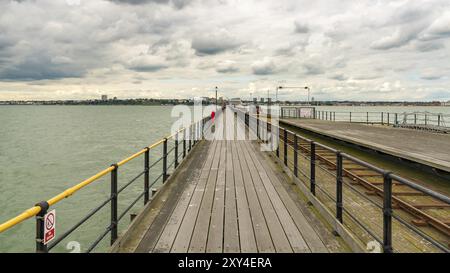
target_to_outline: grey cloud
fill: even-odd
[[[204,34],[194,37],[192,41],[192,47],[196,52],[197,55],[201,56],[218,54],[227,51],[235,49],[242,44],[232,37],[225,31],[220,31],[215,33],[209,34]]]
[[[142,64],[138,65],[130,66],[129,69],[139,72],[154,72],[168,68],[166,67],[168,66],[161,64]]]
[[[175,8],[180,9],[184,8],[186,6],[193,1],[191,0],[109,0],[109,1],[121,4],[138,5],[146,4],[150,3],[163,4],[172,4]]]
[[[439,42],[419,42],[416,46],[417,50],[421,52],[426,52],[438,50],[446,47],[445,46],[443,43]]]
[[[127,68],[138,72],[155,72],[168,68],[168,67],[162,58],[157,56],[142,54],[129,61]]]
[[[294,20],[294,29],[295,33],[308,33],[309,31],[309,26],[306,24],[302,22],[296,20],[295,22]]]
[[[340,81],[344,81],[348,79],[348,77],[341,73],[339,73],[329,76],[330,79],[332,79]]]
[[[388,36],[386,36],[372,43],[371,46],[372,49],[385,50],[400,47],[407,44],[408,43],[415,38],[416,38],[417,33],[411,32],[408,33],[401,30],[397,30],[396,32]]]
[[[222,62],[221,62],[217,65],[216,70],[219,73],[234,73],[239,72],[240,69],[237,66],[235,62],[231,61],[224,61]]]
[[[314,63],[306,63],[302,65],[305,70],[305,74],[310,75],[315,75],[322,74],[324,73],[324,69],[320,64]]]
[[[421,76],[421,79],[428,80],[437,80],[442,78],[442,75],[437,75],[427,74],[429,75],[425,75]]]
[[[252,64],[252,68],[253,74],[258,75],[266,75],[275,74],[276,72],[276,66],[274,62],[274,61],[267,57],[262,60],[258,61],[257,61]]]
[[[49,57],[43,54],[37,54],[27,58],[19,63],[7,66],[6,68],[0,69],[0,79],[10,81],[23,81],[46,80],[52,80],[66,78],[78,78],[83,76],[86,72],[82,67],[76,65],[64,63],[57,63]]]

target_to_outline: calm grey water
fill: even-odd
[[[174,119],[170,117],[171,107],[157,106],[1,106],[0,111],[0,223],[5,221],[42,200],[46,200],[74,185],[116,162],[169,134],[170,126]],[[57,215],[57,235],[71,227],[97,205],[109,197],[110,191],[109,177],[107,176],[90,185],[73,196],[56,205]],[[27,252],[34,251],[34,219],[30,219],[25,222],[0,235],[0,252]],[[81,243],[81,251],[85,251],[88,246],[109,224],[109,207],[107,206],[59,245],[55,250],[59,252],[70,252],[66,247],[71,240]],[[426,111],[450,114],[450,107],[318,107],[318,110],[343,111],[401,111]],[[143,169],[143,158],[138,158],[119,169],[119,188]],[[119,196],[119,214],[142,190],[142,178]],[[106,236],[96,251],[106,251],[110,239]],[[124,230],[129,221],[128,214],[121,223],[120,230]],[[161,152],[157,150],[151,154],[151,161],[160,157]],[[160,165],[151,172],[152,177],[158,177]],[[138,211],[143,206],[141,201],[130,213]]]
[[[5,221],[42,200],[46,200],[126,157],[169,134],[171,124],[174,119],[170,117],[171,107],[155,106],[2,106],[0,110],[0,191],[0,223]],[[74,224],[98,204],[109,197],[109,177],[105,177],[56,205],[57,215],[57,231],[58,235]],[[0,235],[0,252],[34,251],[34,218],[29,220]],[[87,249],[89,243],[108,226],[109,210],[108,206],[61,244],[57,251],[68,252],[65,247],[69,241],[78,241],[81,245],[81,252]],[[143,170],[143,159],[139,158],[119,169],[119,187]],[[119,214],[142,190],[143,182],[138,181],[120,195]],[[108,236],[97,249],[101,251],[107,248]],[[123,219],[122,228],[129,223],[128,215]],[[130,212],[135,212],[142,207],[142,201]],[[159,158],[160,152],[151,153],[152,159]],[[152,176],[157,178],[156,167]]]

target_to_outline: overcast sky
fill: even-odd
[[[218,85],[221,96],[232,97],[266,96],[268,88],[273,95],[276,85],[298,86],[309,85],[316,100],[450,100],[450,0],[421,1],[329,0],[324,1],[278,0],[271,1],[205,0],[0,0],[0,100],[17,99],[82,99],[99,98],[100,94],[125,98],[134,97],[159,98],[213,95],[213,88]],[[305,90],[286,90],[280,92],[280,99],[306,100]]]

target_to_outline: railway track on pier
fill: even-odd
[[[392,200],[393,209],[400,210],[410,216],[409,221],[421,231],[426,227],[430,227],[438,232],[445,245],[450,248],[450,205],[442,202],[422,192],[416,190],[398,181],[392,180],[393,194]],[[367,196],[375,198],[382,202],[384,193],[383,188],[383,176],[377,172],[373,171],[366,167],[348,159],[343,159],[343,171],[344,183],[349,184],[354,187]],[[331,173],[336,170],[336,153],[321,146],[317,145],[315,149],[316,155],[316,164]],[[310,143],[298,138],[298,154],[306,157],[310,157]],[[293,150],[294,144],[294,136],[288,133],[287,142],[289,149]],[[280,152],[284,148],[280,144]],[[284,137],[280,134],[280,141]]]

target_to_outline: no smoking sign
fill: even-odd
[[[56,218],[56,214],[55,210],[53,210],[44,215],[44,221],[44,242],[43,242],[45,245],[55,238],[55,232]]]

